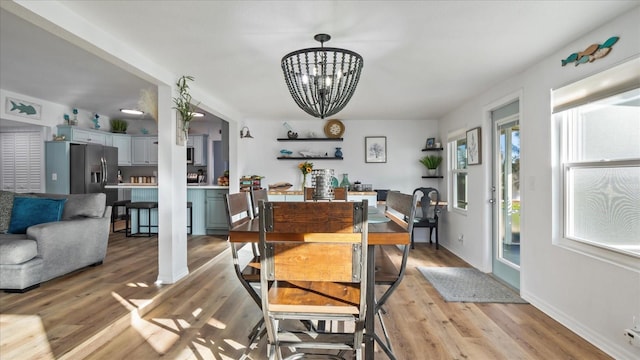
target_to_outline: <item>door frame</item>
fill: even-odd
[[[483,232],[484,236],[483,249],[483,271],[493,273],[493,206],[490,202],[493,197],[491,188],[493,183],[493,127],[492,112],[512,102],[519,101],[519,124],[521,131],[526,127],[522,116],[524,107],[523,90],[519,89],[487,104],[483,108],[483,127],[488,130],[483,132],[483,152],[490,155],[485,156],[487,160],[483,169],[484,177],[484,188],[478,189],[485,192],[485,210],[483,218]],[[523,204],[526,204],[526,192],[521,190],[521,222],[520,226],[521,234],[521,242],[520,249],[522,255],[526,249],[524,234],[525,234],[524,208]],[[521,256],[520,267],[520,289],[523,289],[523,275],[525,268]],[[521,189],[524,189],[525,181],[521,168]],[[521,149],[520,159],[523,164],[526,159],[524,154]],[[520,147],[523,148],[524,142],[522,137],[520,137]]]

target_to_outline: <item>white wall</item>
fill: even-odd
[[[473,265],[486,271],[490,270],[487,251],[490,247],[490,207],[488,203],[490,195],[490,124],[486,116],[487,110],[501,99],[521,93],[522,217],[521,295],[528,301],[617,359],[640,359],[640,348],[630,346],[622,335],[622,330],[631,326],[633,316],[640,317],[640,273],[554,245],[553,241],[558,235],[559,214],[554,206],[558,200],[553,194],[558,184],[553,182],[553,145],[551,121],[550,90],[592,75],[640,54],[640,7],[623,16],[556,51],[524,72],[470,100],[440,121],[440,138],[446,139],[447,133],[462,128],[468,129],[477,126],[483,127],[483,165],[469,167],[469,210],[466,216],[450,212],[445,227],[457,229],[442,237],[442,244]],[[560,66],[560,60],[595,43],[601,43],[613,35],[621,37],[607,57],[579,66]],[[462,243],[457,240],[457,232],[465,233],[465,239]]]
[[[281,121],[273,121],[256,119],[245,121],[254,139],[239,139],[239,133],[231,133],[231,137],[238,137],[238,156],[242,161],[239,167],[239,175],[262,175],[266,177],[263,181],[265,185],[281,182],[288,182],[294,185],[290,190],[299,190],[301,186],[302,176],[297,166],[302,160],[277,160],[281,149],[294,150],[293,156],[300,156],[296,151],[305,150],[326,153],[333,157],[336,147],[342,147],[344,160],[311,160],[317,169],[334,169],[337,178],[341,182],[343,173],[348,173],[348,178],[352,183],[358,180],[365,184],[372,184],[374,189],[391,189],[411,193],[417,186],[438,185],[438,181],[431,179],[422,179],[421,176],[426,175],[426,168],[417,160],[426,154],[421,151],[429,137],[438,137],[438,123],[434,120],[407,121],[403,120],[374,120],[360,121],[340,120],[345,124],[344,142],[278,142],[276,138],[286,138],[286,129]],[[365,163],[364,144],[365,136],[387,136],[387,163]],[[289,125],[302,137],[307,137],[311,130],[319,137],[325,137],[323,130],[326,120],[310,120],[288,121]]]

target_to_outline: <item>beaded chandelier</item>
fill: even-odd
[[[298,106],[308,114],[323,119],[339,112],[345,107],[351,98],[358,83],[363,65],[363,60],[360,55],[352,51],[343,49],[324,47],[323,43],[331,39],[330,35],[324,34],[318,34],[313,38],[321,43],[321,47],[301,49],[290,53],[283,57],[282,64],[285,80],[291,95]]]

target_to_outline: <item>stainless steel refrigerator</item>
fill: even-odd
[[[118,167],[118,149],[115,147],[105,146],[94,144],[71,144],[70,149],[70,193],[106,193],[107,206],[118,200],[118,196],[117,189],[105,189],[105,185],[118,185],[117,175]]]

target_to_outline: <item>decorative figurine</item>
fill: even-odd
[[[99,115],[96,113],[94,116],[94,118],[92,120],[94,124],[94,128],[96,129],[100,129],[99,120]]]

